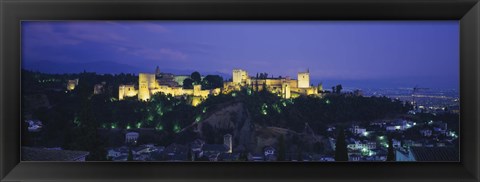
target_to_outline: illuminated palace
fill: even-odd
[[[224,82],[223,88],[217,88],[209,90],[202,90],[201,85],[193,85],[193,89],[186,89],[182,87],[183,82],[188,76],[181,75],[177,76],[167,73],[161,73],[157,67],[155,74],[145,73],[140,73],[137,88],[134,84],[120,85],[119,88],[119,100],[122,100],[126,97],[133,97],[137,96],[139,100],[148,101],[153,94],[162,93],[176,97],[185,96],[192,96],[192,105],[196,106],[211,95],[217,95],[221,93],[227,94],[233,91],[237,91],[243,88],[257,89],[260,91],[266,88],[267,90],[284,98],[293,98],[302,95],[313,95],[320,96],[321,86],[317,87],[310,86],[310,76],[309,71],[305,72],[299,72],[297,76],[297,80],[286,77],[271,78],[261,77],[250,77],[246,70],[234,69],[232,73],[232,81]]]
[[[248,87],[252,89],[258,89],[260,91],[266,88],[269,92],[275,93],[284,98],[293,98],[297,97],[301,95],[311,95],[320,96],[319,92],[323,90],[322,89],[321,85],[314,87],[310,85],[310,75],[309,71],[303,72],[299,72],[297,75],[297,80],[287,77],[269,78],[265,75],[262,77],[250,77],[247,71],[240,69],[234,69],[232,75],[232,82],[225,82],[224,85],[223,92],[226,93],[230,92],[234,90],[238,90],[244,87]]]

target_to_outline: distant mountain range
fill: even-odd
[[[85,71],[90,72],[94,72],[98,74],[109,74],[130,73],[134,74],[143,73],[154,73],[156,66],[150,67],[139,67],[108,61],[101,61],[81,63],[68,63],[64,62],[44,61],[37,61],[35,62],[31,62],[23,63],[22,68],[28,70],[34,71],[38,71],[44,73],[56,74],[69,73],[79,73]],[[178,75],[189,75],[196,70],[185,70],[173,69],[161,68],[161,65],[159,65],[162,72],[171,73]],[[204,72],[198,71],[203,75],[219,75],[226,79],[231,78],[231,75],[218,72]]]
[[[141,71],[146,71],[138,67],[107,61],[90,62],[82,63],[72,63],[48,61],[37,61],[35,62],[29,62],[23,63],[22,68],[27,70],[38,71],[44,73],[79,73],[84,71],[91,72],[95,72],[99,74],[104,74],[109,73],[113,74],[122,73],[137,73]]]

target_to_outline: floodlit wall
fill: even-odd
[[[302,72],[298,73],[298,80],[291,79],[288,77],[282,78],[250,79],[246,70],[234,69],[232,72],[232,82],[224,82],[223,88],[218,88],[210,90],[202,90],[200,85],[194,85],[194,89],[184,89],[180,87],[165,85],[161,85],[157,82],[155,74],[139,73],[139,79],[138,90],[135,90],[134,85],[119,85],[119,100],[122,100],[126,97],[138,96],[139,100],[145,101],[149,100],[152,94],[161,93],[167,95],[171,95],[175,97],[184,96],[192,96],[192,105],[196,106],[211,95],[217,95],[221,93],[227,94],[233,91],[239,90],[245,86],[250,87],[255,91],[257,82],[258,84],[259,91],[265,89],[284,98],[298,97],[300,95],[318,95],[317,87],[310,87],[309,72]],[[178,76],[179,80],[187,76]],[[265,82],[266,88],[263,88]]]
[[[134,85],[119,85],[119,100],[123,100],[126,97],[133,97],[137,95],[138,93],[139,92],[135,89]]]
[[[248,79],[248,75],[247,71],[240,69],[234,69],[232,73],[232,81],[233,83],[238,84],[246,83]]]

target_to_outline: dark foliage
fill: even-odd
[[[195,84],[201,84],[201,80],[202,82],[201,76],[199,72],[196,71],[191,74],[191,78]]]
[[[389,137],[388,144],[387,158],[386,161],[393,161],[397,160],[395,158],[395,151],[393,145],[393,141],[392,137]]]
[[[202,89],[207,89],[222,88],[223,86],[223,78],[221,76],[217,75],[207,75],[202,81],[201,86],[202,84]]]
[[[183,82],[183,88],[186,89],[193,89],[193,85],[194,83],[193,79],[189,78],[186,78]]]
[[[335,161],[348,161],[348,154],[347,145],[345,140],[345,136],[344,129],[341,127],[337,127],[338,133],[335,148]]]

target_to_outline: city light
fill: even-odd
[[[268,108],[267,104],[263,103],[261,107],[261,112],[263,115],[267,115],[267,108]]]
[[[261,113],[264,115],[267,115],[268,114],[266,110],[262,109]]]

